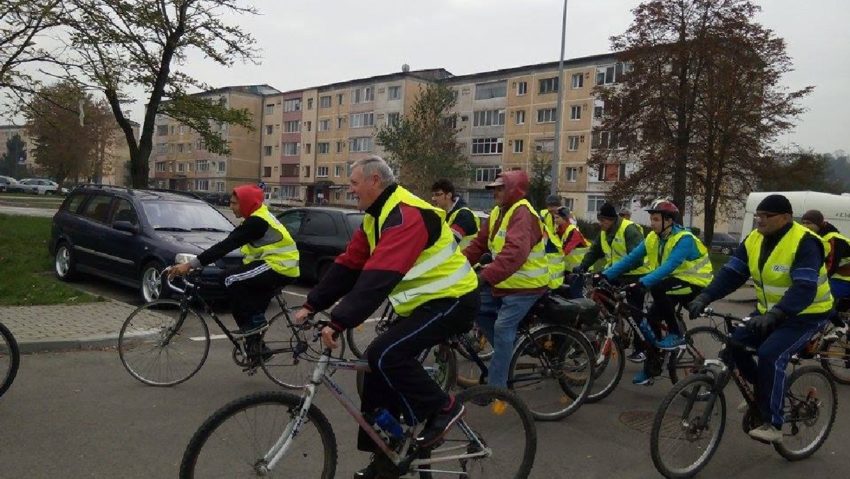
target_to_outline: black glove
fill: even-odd
[[[644,288],[643,284],[638,281],[630,284],[626,286],[626,292],[629,294],[638,294],[643,292],[645,288]]]
[[[710,302],[710,298],[704,294],[700,294],[686,306],[690,317],[690,319],[694,319],[701,315],[707,306]]]
[[[586,269],[581,266],[577,266],[572,269],[572,273],[577,274],[584,274],[586,271]]]
[[[768,335],[776,329],[776,328],[781,322],[783,318],[779,314],[772,310],[764,314],[755,316],[745,323],[745,327],[750,331],[763,337]]]
[[[493,257],[491,253],[487,252],[487,253],[482,254],[480,258],[479,259],[478,264],[483,265],[481,266],[489,264],[493,262]]]
[[[606,280],[607,282],[607,279],[605,275],[601,273],[596,273],[598,274],[594,274],[591,278],[591,285],[595,287],[599,285],[602,280]]]

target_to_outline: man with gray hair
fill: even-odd
[[[369,417],[382,408],[397,418],[402,417],[411,425],[426,421],[416,440],[420,447],[428,448],[437,443],[445,433],[464,413],[463,405],[444,392],[422,367],[417,357],[423,350],[469,330],[478,310],[477,276],[457,247],[452,231],[445,222],[445,211],[417,197],[395,182],[392,171],[383,159],[373,156],[352,163],[349,191],[357,197],[358,207],[366,213],[361,227],[321,281],[309,294],[303,308],[296,313],[296,322],[303,322],[310,313],[326,309],[340,300],[331,312],[331,323],[322,330],[322,340],[327,347],[337,348],[336,335],[361,324],[388,298],[401,319],[372,342],[365,353],[372,371],[365,374],[361,410]],[[378,453],[377,447],[361,429],[357,448]],[[374,462],[354,476],[360,478],[376,477],[376,466]]]

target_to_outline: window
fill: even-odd
[[[623,180],[627,178],[626,164],[624,163],[620,163],[622,164],[619,164],[618,178],[619,180]]]
[[[399,86],[390,86],[387,90],[387,96],[388,100],[399,100],[401,97],[401,87]]]
[[[197,160],[196,163],[196,171],[201,172],[209,171],[209,161],[207,160]]]
[[[571,80],[571,84],[573,89],[579,89],[583,87],[583,80],[584,76],[581,73],[577,73],[572,75]]]
[[[199,179],[195,180],[195,190],[198,191],[208,191],[209,189],[209,180],[207,179]]]
[[[329,167],[327,166],[317,166],[316,169],[316,177],[319,178],[324,178],[328,177],[328,173]]]
[[[490,126],[499,126],[505,124],[505,110],[502,109],[498,110],[490,110],[474,111],[473,127]]]
[[[94,195],[85,206],[82,212],[83,216],[102,223],[106,223],[110,210],[110,205],[113,197],[105,195]]]
[[[476,84],[475,89],[475,100],[481,100],[504,97],[506,96],[507,82],[505,81],[499,81],[497,82],[493,82],[481,84]]]
[[[444,123],[452,129],[455,130],[457,129],[457,123],[458,115],[456,114],[451,115],[451,116],[444,118]]]
[[[263,177],[270,177],[272,173],[272,169],[270,166],[266,166],[264,167],[263,168]]]
[[[306,211],[302,210],[293,210],[291,211],[287,211],[281,214],[279,218],[282,225],[287,229],[290,234],[296,234],[299,232],[303,217],[306,215]],[[282,191],[286,191],[287,186],[283,186]]]
[[[576,167],[567,167],[566,170],[566,181],[571,182],[577,182],[578,176],[578,168]]]
[[[225,183],[222,181],[216,181],[215,184],[215,188],[216,192],[224,192],[225,190]]]
[[[539,80],[539,94],[546,94],[556,92],[558,91],[558,77],[552,77],[548,78]]]
[[[569,136],[568,139],[568,151],[577,151],[579,147],[580,140],[579,136]]]
[[[160,154],[166,154],[168,151],[168,144],[166,143],[161,143],[157,145],[157,153]]]
[[[296,98],[296,99],[285,100],[283,103],[283,112],[290,112],[301,111],[301,99]]]
[[[280,196],[284,198],[299,198],[299,185],[282,185],[280,191]]]
[[[307,121],[306,123],[305,121],[305,128],[307,132],[310,132],[312,127],[312,123],[311,121]]]
[[[222,172],[222,173],[226,171],[226,162],[224,161],[220,161],[218,164],[218,172]]]
[[[284,125],[284,132],[289,133],[295,133],[300,131],[300,121],[296,120],[292,120],[294,121],[285,121],[283,125]]]
[[[311,152],[311,145],[312,144],[309,143],[305,144],[305,152],[306,154],[310,154]]]
[[[580,120],[581,118],[581,105],[574,105],[570,107],[570,119],[573,120]]]
[[[263,146],[264,156],[271,156],[272,154],[272,146]]]
[[[495,180],[497,175],[501,172],[501,168],[497,166],[492,166],[490,167],[481,167],[475,169],[475,181],[482,182],[491,182]]]
[[[503,138],[476,138],[472,140],[472,155],[482,155],[501,154],[503,151]]]
[[[183,153],[184,151],[184,144],[182,143],[178,143],[177,145],[176,143],[177,152],[179,153]]]
[[[336,165],[334,169],[334,176],[337,177],[337,178],[342,176],[344,171],[344,165]]]
[[[387,116],[387,125],[390,126],[396,126],[399,124],[400,118],[400,113],[396,112],[394,113],[388,113]]]
[[[621,148],[625,145],[621,144],[619,136],[616,132],[604,131],[594,131],[592,134],[591,147],[596,149]]]
[[[337,97],[338,105],[342,105],[344,100],[344,94],[337,94]]]
[[[372,137],[359,137],[357,138],[353,138],[348,141],[350,145],[349,150],[351,152],[368,152],[372,150]]]
[[[166,172],[166,162],[156,162],[155,165],[155,172]]]
[[[313,108],[313,104],[314,100],[313,98],[309,98],[307,101],[307,108],[308,110],[312,110]]]
[[[598,101],[596,105],[595,103],[594,109],[593,118],[601,120],[603,118],[604,114],[604,106],[605,105]]]
[[[308,165],[304,167],[304,176],[305,178],[309,178],[310,176],[311,167]]]
[[[527,83],[526,81],[522,81],[517,83],[517,95],[519,96],[526,95],[527,93]]]
[[[524,141],[519,139],[513,141],[513,152],[516,153],[523,153]]]
[[[345,142],[343,141],[337,141],[336,147],[336,151],[337,153],[341,153],[344,149]]]
[[[335,223],[330,215],[324,212],[310,211],[304,220],[302,225],[300,234],[304,235],[334,237],[337,233]]]
[[[295,164],[285,164],[281,166],[281,177],[297,177],[299,173],[299,165]]]
[[[330,129],[330,119],[322,119],[324,120],[319,120],[318,125],[318,131],[329,131]]]
[[[369,127],[374,126],[374,112],[366,112],[362,113],[351,114],[350,117],[349,128],[356,128]]]
[[[196,149],[199,150],[204,150],[205,148],[205,144],[203,140],[204,139],[198,139],[196,142]]]
[[[599,212],[602,206],[606,201],[604,195],[588,195],[588,213],[594,214]]]
[[[338,124],[337,129],[342,129],[344,124],[345,118],[346,117],[339,117],[337,118],[338,122],[337,122]]]
[[[287,143],[283,143],[283,156],[295,156],[299,154],[298,148],[299,144],[294,142]]]
[[[571,210],[574,210],[575,199],[573,198],[563,198],[562,201],[563,201],[563,205]]]
[[[325,96],[321,96],[319,99],[319,108],[330,108],[331,106],[331,97],[332,96],[329,95]]]
[[[630,69],[624,67],[623,63],[618,63],[613,65],[597,68],[596,85],[602,85],[611,84],[621,80],[622,75]]]
[[[317,153],[320,154],[328,154],[330,150],[330,144],[327,142],[319,142],[321,143],[317,143]]]
[[[177,165],[177,172],[180,173],[184,173],[185,171],[186,163],[180,162],[178,162]]]
[[[168,135],[168,125],[158,125],[157,128],[157,136],[164,136]]]
[[[526,113],[525,110],[517,110],[516,113],[516,124],[519,125],[524,124],[525,122]]]
[[[535,140],[535,151],[539,152],[548,153],[552,153],[554,150],[554,139],[544,139],[540,140]]]
[[[374,101],[374,90],[372,86],[365,87],[352,89],[351,94],[351,103],[356,104]]]
[[[74,195],[62,205],[62,210],[67,211],[72,213],[76,213],[79,207],[82,203],[86,196],[81,194]]]
[[[537,111],[537,123],[550,123],[556,121],[556,108],[548,108],[546,109],[541,109]]]
[[[274,112],[274,104],[266,104],[265,107],[264,111],[265,115],[272,115]]]

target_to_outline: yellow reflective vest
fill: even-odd
[[[476,236],[477,232],[480,228],[480,219],[467,207],[461,207],[456,210],[449,215],[446,222],[449,226],[453,225],[458,214],[463,210],[469,211],[472,215],[474,219],[476,226],[476,233],[462,237],[459,243],[459,247],[461,251],[467,247]]]
[[[249,216],[261,217],[269,226],[263,237],[257,240],[242,246],[240,250],[244,256],[243,263],[248,264],[255,261],[261,260],[268,264],[275,272],[288,277],[298,277],[300,273],[299,266],[299,254],[296,244],[287,230],[269,210],[265,205],[261,206]]]
[[[584,257],[589,250],[590,243],[585,239],[583,244],[576,247],[567,254],[564,259],[566,271],[570,271],[581,264]],[[560,239],[561,246],[563,247],[573,231],[578,229],[574,224],[568,224]]]
[[[831,240],[834,238],[838,240],[842,241],[850,245],[850,239],[836,232],[830,232],[823,236],[823,240],[829,245]],[[836,271],[837,272],[833,274],[832,278],[850,282],[850,276],[840,274]],[[838,268],[845,268],[850,262],[850,257],[846,257],[839,260]],[[825,252],[825,256],[829,254],[827,249]]]
[[[684,237],[689,236],[693,238],[700,256],[694,260],[687,260],[681,263],[673,272],[671,276],[695,286],[706,287],[711,281],[713,277],[713,269],[707,249],[699,239],[687,230],[681,230],[667,238],[662,251],[660,247],[661,241],[659,235],[653,231],[646,237],[645,242],[647,265],[651,271],[657,268],[666,261],[678,242]]]
[[[415,308],[428,301],[443,298],[457,298],[476,289],[478,284],[477,278],[465,256],[461,252],[447,223],[442,221],[441,235],[434,244],[422,251],[412,267],[390,293],[388,297],[396,313],[402,316],[409,316]],[[375,235],[380,231],[390,212],[400,203],[406,204],[422,210],[431,210],[438,214],[441,220],[445,220],[445,211],[430,204],[412,194],[401,186],[397,186],[395,190],[385,202],[378,218],[367,213],[364,217],[362,226],[370,248],[370,253],[374,251],[379,240]]]
[[[499,206],[494,207],[489,218],[489,225],[494,226],[499,222],[499,229],[495,233],[489,232],[488,237],[488,248],[494,257],[498,255],[505,245],[508,226],[511,217],[518,207],[525,207],[538,219],[538,223],[542,233],[541,241],[534,245],[528,257],[519,270],[503,281],[493,286],[504,289],[534,289],[549,286],[551,274],[545,246],[549,236],[547,230],[529,202],[524,199],[513,204],[503,215]],[[563,275],[560,276],[561,284],[563,281]],[[500,223],[498,219],[503,216]]]
[[[605,256],[605,269],[609,268],[629,254],[626,248],[625,231],[628,226],[635,223],[621,217],[619,227],[615,233],[610,245],[608,241],[608,233],[604,230],[600,232],[600,246]],[[652,270],[647,266],[646,258],[644,264],[624,274],[627,275],[643,275],[648,273]]]
[[[782,237],[769,256],[760,270],[759,259],[764,236],[756,230],[752,231],[747,237],[744,242],[748,258],[748,267],[756,289],[759,313],[763,314],[779,303],[792,284],[791,269],[799,244],[808,233],[822,240],[819,236],[794,221],[790,230]],[[833,306],[833,299],[829,287],[825,264],[822,264],[818,274],[818,286],[813,303],[798,314],[808,314],[825,313],[831,310]]]

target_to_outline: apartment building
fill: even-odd
[[[273,165],[271,159],[264,163],[266,149],[271,144],[266,139],[264,127],[275,124],[276,97],[282,93],[267,85],[249,85],[245,86],[231,86],[204,92],[199,95],[235,109],[246,109],[251,113],[253,120],[253,129],[225,124],[212,125],[230,145],[230,155],[220,155],[208,151],[200,135],[190,128],[164,115],[158,114],[155,120],[154,145],[150,161],[151,186],[173,189],[204,192],[225,192],[240,184],[258,182],[264,173],[263,166],[280,166],[278,162]],[[276,150],[272,144],[272,155]]]

